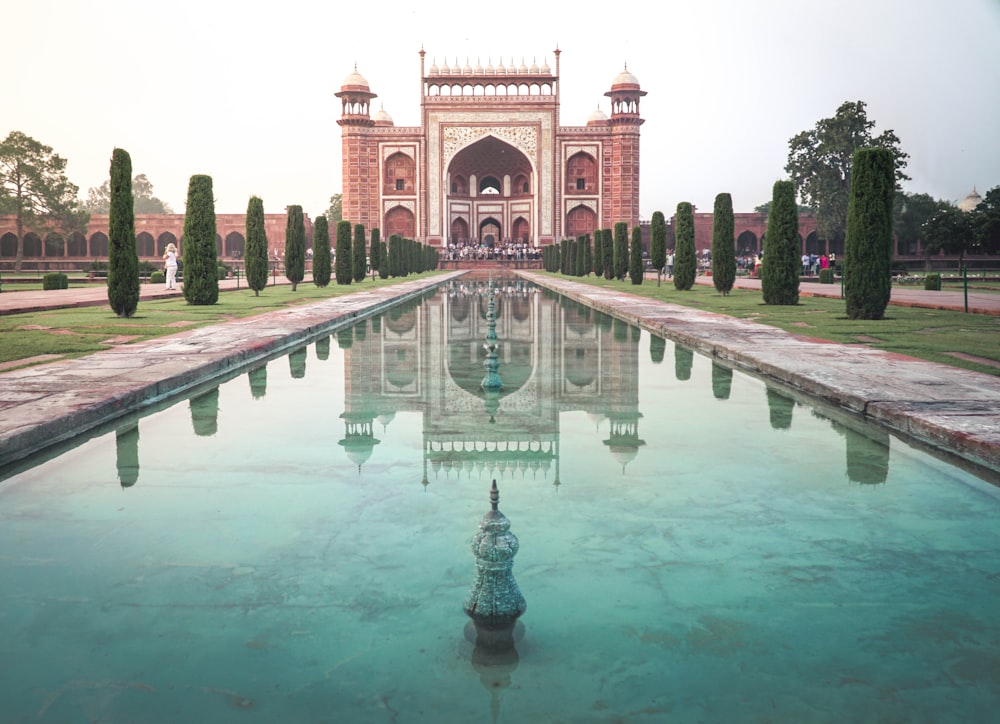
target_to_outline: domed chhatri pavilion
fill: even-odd
[[[640,127],[639,102],[645,92],[627,69],[620,72],[604,95],[611,99],[611,117],[597,109],[582,126],[561,126],[559,52],[554,50],[555,67],[509,63],[465,65],[432,62],[426,67],[426,52],[420,50],[421,124],[417,127],[397,127],[383,107],[372,115],[372,101],[378,96],[356,69],[347,76],[336,96],[342,100],[342,113],[343,217],[368,229],[379,228],[383,238],[397,234],[437,246],[463,242],[521,242],[536,246],[610,227],[617,222],[639,225]]]

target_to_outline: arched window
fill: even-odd
[[[384,168],[384,193],[390,194],[401,193],[414,193],[415,185],[415,165],[413,159],[402,153],[395,153],[386,160]]]
[[[567,194],[596,194],[598,190],[598,168],[594,157],[584,152],[575,153],[567,162],[565,188]]]

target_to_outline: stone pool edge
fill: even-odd
[[[810,338],[761,324],[631,295],[627,291],[600,288],[531,272],[518,271],[522,278],[739,369],[777,382],[844,409],[904,437],[1000,473],[1000,378],[990,375],[873,349],[863,345],[846,345]]]
[[[106,350],[83,357],[24,368],[0,374],[0,467],[10,465],[86,432],[185,392],[234,370],[261,361],[294,346],[327,329],[335,328],[418,296],[467,272],[458,271],[319,301]]]

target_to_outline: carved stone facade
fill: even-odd
[[[425,66],[426,53],[420,50],[421,124],[416,127],[397,127],[385,110],[370,114],[370,104],[377,96],[355,68],[335,95],[342,100],[342,198],[344,218],[370,229],[379,228],[383,238],[397,234],[439,247],[452,243],[493,243],[516,242],[540,246],[612,226],[618,221],[639,225],[640,132],[639,99],[646,94],[628,69],[621,71],[605,94],[612,100],[612,116],[595,110],[584,127],[560,126],[559,50],[554,51],[555,67],[494,64]]]

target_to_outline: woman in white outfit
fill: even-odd
[[[178,267],[176,246],[172,243],[168,243],[164,256],[166,271],[166,289],[177,289],[176,280],[177,271]]]

